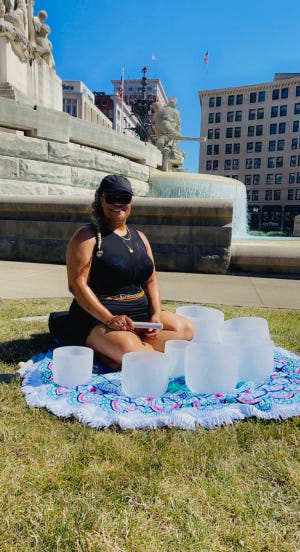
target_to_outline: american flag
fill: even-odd
[[[207,65],[209,59],[208,52],[209,51],[207,51],[204,56],[204,61]]]

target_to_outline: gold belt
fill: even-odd
[[[121,294],[114,296],[107,297],[101,296],[99,296],[99,299],[102,300],[123,301],[130,301],[138,299],[144,296],[145,294],[143,290],[142,289],[139,293],[131,295]]]

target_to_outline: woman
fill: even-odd
[[[193,325],[184,317],[162,310],[159,290],[151,247],[145,235],[127,225],[127,219],[130,213],[133,193],[130,182],[124,177],[119,175],[109,175],[104,178],[95,194],[95,200],[92,206],[92,225],[82,227],[72,236],[67,249],[67,266],[69,289],[75,297],[69,311],[77,342],[91,347],[99,354],[102,361],[110,367],[120,369],[124,353],[135,351],[164,351],[165,341],[172,339],[192,340],[194,330]],[[163,330],[135,330],[133,321],[162,322]]]

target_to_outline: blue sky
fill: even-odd
[[[34,10],[36,15],[41,8],[47,11],[57,75],[62,79],[81,80],[92,90],[112,92],[111,80],[120,78],[124,66],[125,78],[141,78],[141,69],[145,64],[148,68],[148,78],[160,78],[168,97],[176,96],[181,117],[182,134],[189,136],[200,136],[200,106],[197,92],[206,88],[211,89],[271,81],[275,72],[300,72],[300,0],[254,0],[247,2],[240,0],[152,0],[148,2],[140,0],[36,0]],[[198,172],[199,144],[183,142],[180,147],[186,152],[185,167],[189,172]],[[203,59],[206,51],[210,52],[207,66]],[[157,57],[156,61],[151,60],[152,55]]]

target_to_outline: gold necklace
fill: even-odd
[[[133,253],[134,251],[130,245],[131,238],[131,234],[130,230],[126,225],[126,231],[127,229],[126,235],[128,235],[128,237],[122,236],[119,235],[119,237],[123,242],[124,244],[128,249],[130,253]],[[130,243],[127,243],[128,242]]]

